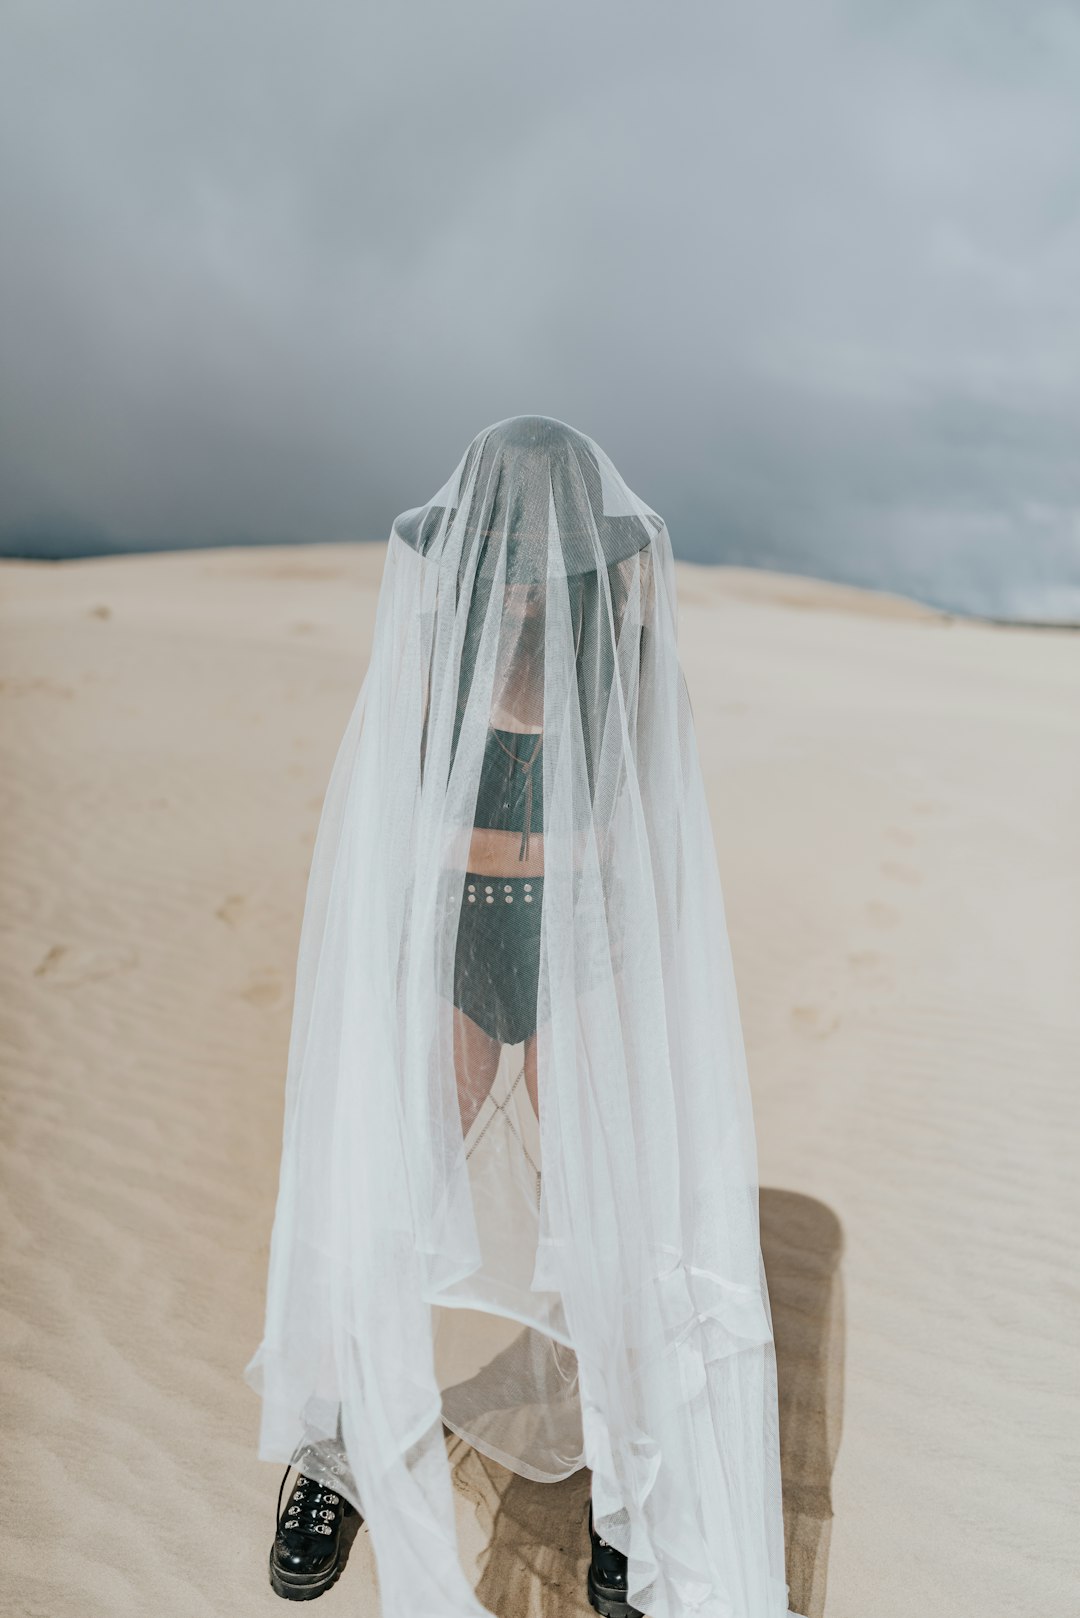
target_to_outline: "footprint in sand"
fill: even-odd
[[[885,836],[891,841],[901,846],[910,847],[916,843],[916,834],[906,827],[888,826],[885,830]]]
[[[869,920],[874,926],[884,928],[891,928],[896,926],[900,919],[900,912],[893,906],[884,901],[878,900],[871,900],[866,904],[865,913]]]
[[[891,988],[894,980],[886,958],[874,949],[860,949],[849,952],[847,958],[856,979],[863,985],[869,988]]]
[[[240,998],[257,1007],[270,1007],[280,1004],[283,997],[281,977],[275,972],[267,968],[264,972],[257,973],[247,985],[239,991]]]
[[[920,885],[922,881],[921,873],[913,867],[897,860],[885,860],[880,863],[879,868],[883,874],[891,879],[912,887]]]
[[[0,680],[0,694],[20,697],[41,693],[73,700],[76,694],[73,688],[47,677],[29,677]]]
[[[294,580],[346,579],[346,574],[339,566],[319,564],[312,562],[283,562],[258,569],[259,575],[266,578]]]
[[[104,620],[110,619],[112,615],[112,610],[107,604],[98,604],[88,610],[87,615],[93,617]]]
[[[834,1008],[823,1007],[812,1003],[804,1003],[792,1007],[790,1014],[792,1023],[802,1031],[819,1038],[825,1038],[832,1034],[841,1023],[840,1013]]]
[[[132,969],[139,963],[138,952],[129,946],[103,947],[74,946],[58,944],[52,946],[34,969],[34,976],[44,978],[59,987],[75,987],[87,982],[99,981]]]
[[[230,925],[235,925],[241,917],[245,904],[245,896],[241,894],[234,894],[227,897],[214,911],[215,916]]]

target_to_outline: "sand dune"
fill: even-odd
[[[1077,1489],[1075,1171],[1080,943],[1080,636],[973,624],[892,599],[791,577],[680,566],[680,636],[715,825],[749,1049],[762,1166],[764,1231],[779,1346],[793,1606],[815,1618],[1065,1614],[1080,1587],[1072,1518]],[[239,1375],[258,1339],[276,1173],[293,970],[310,851],[331,760],[366,664],[383,546],[175,554],[52,565],[2,563],[3,922],[0,1039],[7,1097],[3,1143],[6,1567],[0,1610],[26,1618],[246,1616],[282,1610],[265,1579],[279,1471],[254,1459],[257,1402]],[[551,1487],[525,1483],[456,1444],[459,1521],[481,1598],[504,1618],[589,1610],[584,1599],[586,1474]],[[364,1533],[321,1612],[376,1611],[371,1550]]]

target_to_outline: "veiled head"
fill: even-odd
[[[474,570],[476,579],[492,578],[503,564],[507,586],[591,574],[648,546],[661,521],[631,494],[606,456],[587,435],[552,417],[522,414],[485,427],[470,443],[454,475],[428,505],[402,514],[394,524],[395,535],[426,555],[453,557],[460,578]]]

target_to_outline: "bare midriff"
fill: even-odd
[[[519,858],[522,839],[518,831],[484,827],[473,827],[471,835],[468,869],[480,875],[537,877],[544,873],[543,835],[535,832],[530,834],[528,853],[524,859]]]
[[[485,827],[473,827],[471,831],[469,859],[469,869],[479,875],[504,876],[542,877],[544,873],[543,834],[530,834],[528,856],[520,860],[521,838],[519,832]],[[573,838],[570,864],[575,869],[581,869],[590,835],[584,832]]]

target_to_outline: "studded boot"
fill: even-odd
[[[588,1512],[588,1525],[591,1543],[591,1559],[587,1580],[587,1591],[590,1604],[604,1618],[643,1618],[643,1613],[627,1603],[627,1556],[600,1537],[593,1525],[592,1501],[590,1496]]]
[[[276,1532],[269,1559],[270,1584],[278,1596],[291,1600],[314,1600],[335,1583],[344,1565],[342,1531],[345,1521],[356,1514],[355,1507],[339,1494],[300,1473],[283,1516],[281,1510],[281,1499],[291,1466],[286,1468],[279,1490]]]

